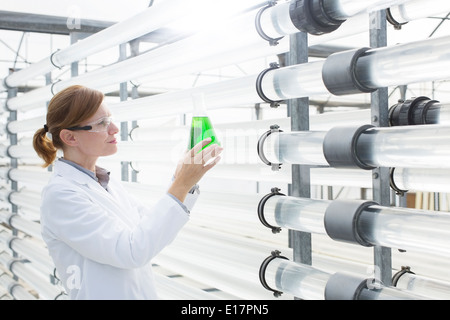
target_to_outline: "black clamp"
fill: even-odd
[[[344,95],[374,92],[379,88],[371,88],[367,87],[360,82],[356,74],[356,70],[357,60],[367,52],[370,48],[365,47],[363,48],[343,51],[332,54],[326,59],[322,69],[322,79],[328,91],[336,96]]]
[[[52,83],[51,86],[50,90],[51,90],[52,95],[53,95],[57,94],[54,92],[54,86],[58,83],[62,81],[63,80],[59,79],[58,80]]]
[[[282,132],[284,131],[280,130],[278,125],[271,125],[270,130],[263,134],[260,138],[257,145],[257,151],[258,155],[263,162],[267,165],[271,166],[273,171],[277,171],[280,170],[282,164],[280,163],[272,163],[265,157],[264,152],[264,145],[265,141],[269,135],[275,132]]]
[[[374,246],[364,238],[360,236],[358,228],[358,220],[363,210],[373,205],[377,205],[377,203],[372,201],[346,200],[334,200],[326,209],[324,217],[324,225],[328,236],[334,240],[351,243],[356,243],[366,247]]]
[[[260,281],[264,288],[268,290],[273,292],[274,296],[277,297],[281,296],[283,292],[273,289],[268,285],[265,279],[265,273],[266,269],[270,262],[277,258],[288,260],[290,259],[280,255],[281,252],[277,250],[271,252],[271,256],[267,257],[263,262],[260,267],[259,273],[259,277]]]
[[[395,191],[397,195],[402,196],[410,190],[403,190],[399,188],[398,187],[395,183],[394,175],[395,173],[395,168],[390,168],[390,187]]]
[[[359,127],[347,126],[334,127],[327,132],[323,142],[323,152],[327,161],[331,167],[340,168],[359,168],[367,170],[372,170],[374,167],[365,163],[359,159],[357,152],[357,145],[359,137],[367,130],[374,127],[373,125],[364,125]]]
[[[272,230],[272,234],[273,232],[275,234],[280,232],[281,228],[279,227],[270,225],[265,218],[264,213],[264,208],[266,203],[271,197],[276,196],[286,196],[285,194],[279,193],[280,189],[279,189],[275,187],[271,189],[271,193],[263,197],[259,202],[257,210],[259,219],[264,226]]]
[[[299,31],[306,32],[313,35],[320,35],[333,32],[340,27],[340,25],[346,20],[338,20],[332,17],[331,15],[324,6],[324,0],[296,0],[295,1],[291,1],[289,14],[292,22]]]
[[[390,126],[422,125],[429,124],[438,124],[436,123],[430,123],[427,119],[427,114],[429,110],[437,104],[439,104],[439,101],[428,99],[430,98],[423,96],[418,97],[409,100],[399,100],[397,104],[393,105],[389,110],[389,118]]]
[[[407,273],[410,274],[414,274],[416,273],[412,272],[409,266],[402,266],[400,271],[397,272],[392,278],[392,286],[396,287],[398,283],[398,282],[403,275]]]
[[[256,80],[256,89],[257,93],[261,99],[267,103],[269,103],[272,108],[275,108],[279,106],[281,102],[285,101],[284,100],[280,100],[276,101],[269,99],[264,93],[262,87],[262,82],[264,77],[268,72],[279,68],[279,65],[276,63],[270,63],[270,68],[266,69],[259,74]]]
[[[391,8],[387,8],[386,11],[386,18],[388,22],[392,25],[393,25],[394,29],[399,30],[401,29],[403,25],[407,24],[408,22],[399,23],[393,16],[391,10]]]
[[[267,5],[259,10],[255,18],[255,25],[257,32],[261,37],[263,39],[267,41],[268,41],[271,46],[276,46],[280,42],[277,42],[285,37],[273,38],[269,37],[263,30],[261,26],[261,17],[263,12],[267,9],[276,5],[277,1],[276,0],[274,1],[269,1]]]
[[[50,57],[50,61],[53,66],[58,69],[61,69],[62,67],[63,66],[59,66],[55,63],[54,59],[54,55],[60,51],[60,49],[57,49],[56,51],[52,53]]]

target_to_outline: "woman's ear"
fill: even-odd
[[[73,131],[65,129],[64,129],[60,131],[60,138],[63,143],[69,146],[77,146],[78,144],[78,140],[76,136]]]

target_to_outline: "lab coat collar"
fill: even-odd
[[[83,185],[90,187],[99,187],[103,189],[98,182],[97,182],[85,173],[70,165],[61,161],[55,161],[53,171],[55,175],[59,175],[72,180],[77,183]]]

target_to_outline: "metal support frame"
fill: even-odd
[[[309,97],[305,98],[287,100],[288,111],[288,115],[291,119],[291,131],[309,131]],[[289,230],[290,245],[293,249],[293,260],[297,262],[308,265],[312,265],[312,257],[311,234],[303,232]],[[292,183],[290,186],[289,194],[294,197],[311,198],[310,183],[310,167],[301,165],[292,165]],[[308,62],[308,33],[301,32],[290,36],[290,51],[288,57],[288,64],[291,65]]]
[[[389,126],[389,117],[388,88],[381,88],[371,94],[371,107],[372,125],[380,127],[385,127]],[[375,278],[380,279],[385,286],[390,286],[392,281],[392,257],[391,248],[375,246],[374,251]],[[386,14],[385,10],[370,13],[370,46],[373,48],[383,47],[387,46],[387,27]],[[390,200],[389,168],[375,168],[373,171],[373,200],[383,206],[390,206]]]
[[[129,181],[129,171],[130,163],[127,161],[121,161],[121,175],[122,181]],[[121,141],[128,141],[129,133],[128,126],[128,122],[121,122],[121,127],[120,131],[121,137]],[[127,82],[122,82],[124,83],[120,83],[120,101],[126,101],[128,98],[128,91]],[[122,61],[127,59],[126,50],[127,42],[119,46],[120,57],[118,61]]]

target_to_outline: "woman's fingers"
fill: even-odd
[[[195,155],[193,161],[194,164],[200,164],[204,165],[206,164],[212,159],[216,157],[222,152],[223,148],[217,145],[211,145]]]
[[[209,144],[212,140],[211,138],[206,138],[195,145],[191,150],[191,155],[194,156],[202,150],[203,148],[204,147]]]

